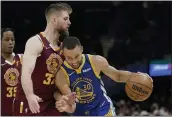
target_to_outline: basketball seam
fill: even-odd
[[[129,81],[128,82],[136,83],[144,86],[151,90],[153,90],[151,88],[143,84],[137,82]]]
[[[130,89],[128,85],[126,85],[132,92],[136,94],[140,96],[144,96],[146,95],[141,95],[133,91],[131,90],[133,89]]]

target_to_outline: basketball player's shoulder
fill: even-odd
[[[33,36],[27,40],[25,49],[29,48],[30,50],[37,51],[42,51],[43,48],[42,43],[38,36],[36,35],[34,36]]]
[[[56,78],[61,79],[62,77],[66,77],[66,70],[61,66],[59,70],[56,74]]]
[[[108,61],[106,60],[107,59],[102,56],[98,55],[89,55],[93,63],[97,65],[103,66],[108,65]]]
[[[15,55],[18,56],[20,60],[20,63],[22,63],[23,56],[24,55],[20,53],[19,55],[19,53]]]
[[[15,55],[19,56],[20,60],[23,56],[23,54],[21,53],[19,53]]]
[[[41,42],[38,36],[36,35],[35,35],[31,37],[27,40],[27,43],[37,45],[41,45]]]

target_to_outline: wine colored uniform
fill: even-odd
[[[19,81],[19,79],[21,76],[21,71],[20,73],[21,69],[21,54],[15,54],[13,53],[14,56],[13,61],[12,63],[6,60],[1,56],[1,107],[2,105],[1,111],[1,115],[4,116],[11,116],[13,115],[12,110],[12,106],[13,100],[16,95],[17,89],[17,85]]]
[[[57,50],[53,49],[53,48],[44,36],[43,36],[41,32],[40,34],[36,35],[40,40],[42,42],[43,48],[42,52],[38,55],[33,73],[32,73],[31,77],[33,84],[33,86],[34,94],[38,96],[43,99],[43,100],[44,101],[39,103],[40,107],[40,113],[34,114],[30,111],[26,97],[22,88],[21,81],[19,84],[17,88],[18,88],[17,96],[16,97],[13,104],[14,106],[14,115],[19,116],[30,116],[34,115],[39,116],[62,116],[63,114],[64,113],[60,113],[55,107],[55,101],[53,96],[53,92],[56,91],[54,82],[56,74],[64,60],[64,59],[61,53],[61,49],[60,48]]]

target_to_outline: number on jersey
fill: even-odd
[[[6,97],[15,97],[16,96],[17,88],[18,87],[7,87],[6,89],[8,93],[7,92]]]
[[[49,73],[46,73],[45,76],[47,79],[43,81],[43,84],[47,85],[54,84],[54,75]]]

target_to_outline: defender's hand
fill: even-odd
[[[27,96],[27,97],[29,108],[32,113],[39,113],[40,111],[40,107],[39,102],[42,102],[43,100],[41,98],[34,94],[30,95]]]

